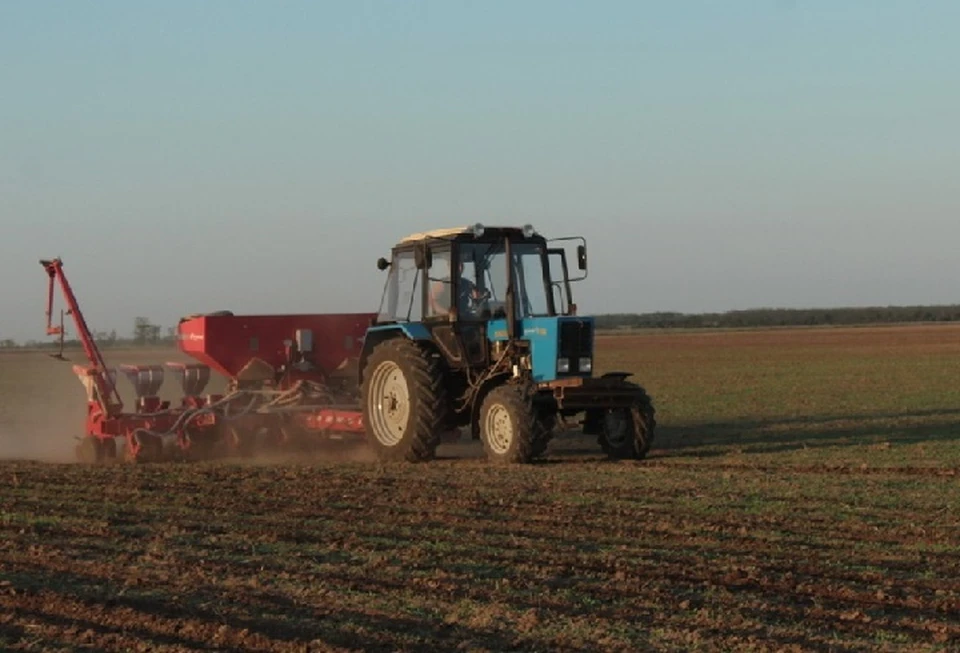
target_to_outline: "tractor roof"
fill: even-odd
[[[401,244],[416,242],[432,239],[451,239],[463,235],[474,234],[475,225],[456,227],[432,230],[413,234],[407,236],[400,241]],[[515,226],[503,226],[483,225],[484,232],[499,232],[508,233],[513,232],[522,233],[522,228]]]
[[[405,237],[400,241],[403,243],[413,242],[435,238],[448,238],[471,232],[472,227],[466,226],[461,227],[457,227],[433,230],[412,234]]]

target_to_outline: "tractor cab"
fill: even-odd
[[[571,283],[586,277],[570,278],[566,249],[536,232],[532,227],[490,227],[478,226],[433,231],[410,235],[394,246],[391,262],[381,258],[377,267],[389,269],[377,321],[378,325],[400,327],[411,337],[433,341],[452,369],[487,367],[501,356],[508,341],[527,350],[524,358],[528,367],[534,360],[539,363],[533,375],[543,382],[571,372],[571,362],[557,355],[559,331],[564,328],[557,320],[592,324],[592,320],[575,318],[576,306],[572,300]],[[557,241],[581,241],[575,252],[579,269],[586,271],[586,245],[582,238],[564,238]],[[590,351],[582,351],[576,358],[590,359]],[[573,339],[585,341],[578,333]],[[575,371],[589,372],[589,367]]]
[[[575,314],[570,283],[586,277],[570,278],[565,248],[550,245],[556,241],[580,240],[582,244],[576,249],[580,271],[586,271],[586,245],[582,238],[564,238],[548,241],[531,227],[486,227],[478,225],[413,234],[401,240],[393,249],[392,260],[380,259],[377,266],[382,270],[390,268],[377,320],[382,323],[418,322],[427,320],[458,321],[482,321],[506,317],[508,288],[513,281],[514,319]]]

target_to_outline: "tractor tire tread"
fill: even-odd
[[[557,419],[555,414],[552,413],[544,415],[542,414],[538,416],[535,425],[535,431],[532,456],[539,457],[543,456],[547,449],[556,432],[557,426]]]
[[[480,413],[480,423],[485,425],[486,415],[492,404],[498,403],[506,408],[514,424],[514,438],[508,451],[502,455],[491,449],[481,425],[481,437],[485,453],[491,462],[503,464],[527,464],[538,454],[538,439],[537,416],[528,394],[522,386],[506,384],[494,387],[484,397]]]
[[[611,447],[602,431],[598,436],[598,443],[605,454],[613,458],[623,458],[641,460],[645,458],[649,452],[655,439],[656,423],[656,412],[651,399],[649,395],[643,387],[633,382],[623,381],[622,383],[635,391],[636,398],[629,410],[632,437],[629,450],[624,451]]]
[[[391,360],[398,365],[408,380],[412,414],[409,426],[411,433],[402,443],[390,448],[378,446],[378,452],[381,459],[396,461],[423,462],[434,458],[436,449],[440,442],[443,426],[446,422],[447,392],[441,367],[426,348],[414,341],[403,338],[393,338],[380,344],[373,350],[367,363],[368,370],[387,360]],[[364,412],[369,411],[367,399],[369,374],[365,374],[365,381],[362,389]],[[364,420],[369,421],[366,414]]]

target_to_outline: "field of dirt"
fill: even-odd
[[[544,463],[518,468],[490,468],[474,442],[442,446],[439,460],[425,465],[381,465],[367,461],[361,451],[344,452],[344,459],[89,466],[20,459],[0,462],[0,649],[38,651],[605,650],[937,651],[960,647],[960,326],[642,334],[603,337],[598,344],[598,367],[633,371],[655,398],[661,430],[650,457],[642,462],[606,462],[591,439],[569,433],[555,440]],[[83,390],[66,364],[33,353],[0,356],[0,433],[4,457],[67,456],[83,417]],[[128,352],[127,362],[149,362],[144,352]]]

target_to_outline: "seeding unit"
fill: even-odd
[[[199,362],[158,365],[121,365],[117,367],[131,382],[137,398],[134,411],[126,412],[116,385],[117,369],[108,367],[85,321],[60,259],[40,261],[49,276],[47,303],[47,334],[60,336],[62,357],[63,311],[59,327],[53,324],[54,287],[59,282],[66,305],[66,314],[71,316],[89,364],[73,366],[87,392],[87,413],[85,429],[76,449],[82,461],[97,462],[118,457],[118,440],[125,445],[125,457],[135,461],[149,461],[172,457],[201,458],[233,453],[247,456],[262,446],[307,448],[325,439],[362,438],[364,429],[358,394],[356,365],[365,333],[375,313],[264,315],[245,316],[224,312],[182,318],[177,328],[179,349]],[[178,404],[159,397],[165,370],[170,369],[181,385],[183,394]],[[214,370],[229,380],[224,394],[204,393]]]

